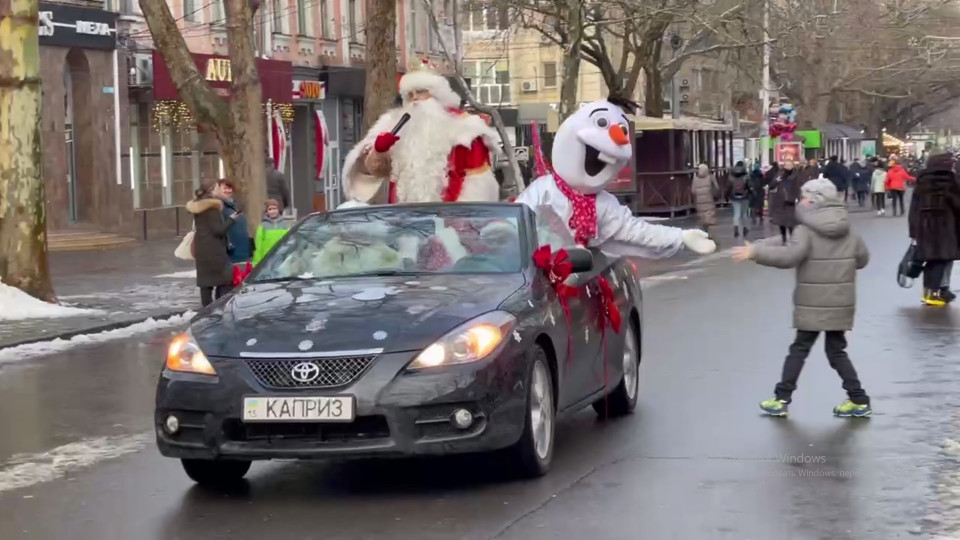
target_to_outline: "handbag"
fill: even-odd
[[[195,260],[195,255],[194,240],[195,232],[191,230],[184,237],[174,252],[175,257],[182,260]]]
[[[912,241],[898,266],[897,279],[898,285],[903,288],[909,288],[913,285],[913,280],[917,278],[922,274],[924,266],[924,262],[918,259],[918,253],[916,241]]]

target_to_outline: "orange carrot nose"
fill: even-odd
[[[614,124],[609,129],[609,133],[610,137],[616,144],[621,146],[629,144],[629,141],[626,128],[622,125]]]

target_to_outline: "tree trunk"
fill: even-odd
[[[645,88],[644,99],[645,103],[644,110],[644,115],[649,117],[658,118],[662,118],[664,114],[663,99],[663,91],[661,74],[656,64],[644,67]],[[671,105],[678,108],[680,103],[675,103]]]
[[[581,0],[567,0],[566,9],[568,16],[567,26],[569,34],[569,42],[564,51],[562,63],[562,73],[559,110],[559,119],[561,123],[577,110],[580,66],[581,62],[581,50],[583,39],[583,13]]]
[[[366,28],[365,70],[366,74],[363,121],[364,131],[368,130],[382,114],[392,108],[397,94],[396,9],[396,0],[366,0],[367,23]]]
[[[225,172],[231,179],[239,179],[243,190],[240,197],[244,204],[242,208],[248,215],[248,231],[251,237],[255,234],[266,197],[265,151],[262,90],[255,57],[252,37],[253,13],[248,0],[227,0],[225,5],[226,15],[232,23],[227,26],[228,48],[231,61],[231,98],[229,102],[230,128],[227,132],[227,143],[223,148]]]
[[[180,98],[188,107],[197,125],[213,132],[219,144],[226,174],[236,185],[242,209],[249,215],[256,216],[260,214],[266,196],[264,162],[265,150],[261,84],[256,65],[253,42],[253,10],[248,0],[226,0],[225,5],[231,76],[230,99],[225,100],[215,93],[199,71],[170,11],[168,4],[163,0],[140,0],[141,9],[150,30],[156,49],[161,53]],[[256,230],[258,219],[247,219],[251,234]]]
[[[40,109],[41,105],[41,82],[39,73],[38,4],[36,0],[4,0],[0,5],[0,280],[44,301],[56,301],[48,270],[44,188],[41,167]]]

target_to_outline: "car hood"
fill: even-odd
[[[193,336],[207,355],[236,358],[244,354],[301,353],[382,349],[386,352],[419,350],[467,320],[498,308],[501,303],[524,284],[523,274],[472,275],[441,275],[340,278],[328,280],[302,280],[278,283],[246,284],[223,303],[197,318],[191,325]]]

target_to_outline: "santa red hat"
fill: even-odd
[[[427,68],[421,68],[407,73],[400,78],[399,91],[403,100],[404,104],[408,103],[410,93],[417,90],[424,90],[429,91],[432,97],[436,99],[443,105],[450,108],[460,108],[461,98],[452,88],[447,78]]]

